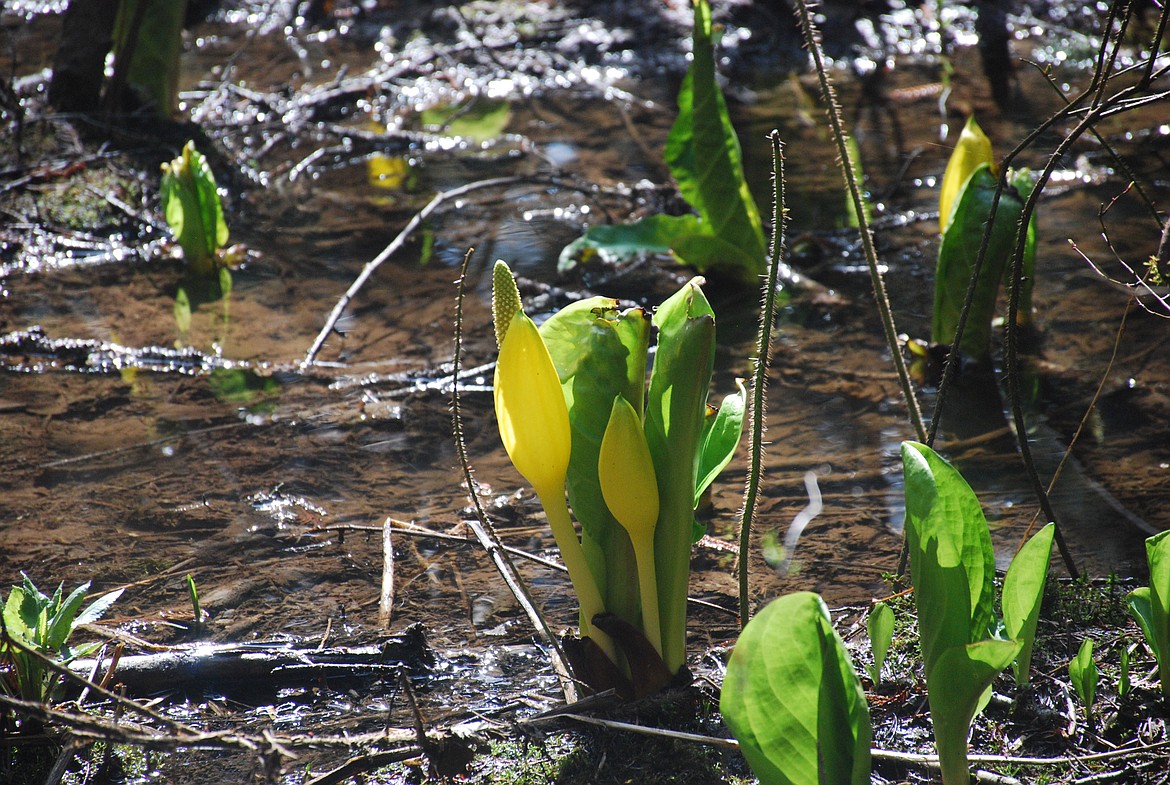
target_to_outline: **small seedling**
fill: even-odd
[[[25,700],[47,702],[52,698],[60,677],[36,657],[18,646],[24,647],[64,664],[94,651],[100,644],[73,649],[68,641],[77,626],[97,621],[125,590],[120,589],[100,597],[82,610],[90,584],[84,583],[64,598],[62,584],[51,597],[40,592],[30,578],[22,573],[23,584],[12,588],[3,607],[3,636],[0,640],[0,688]]]
[[[193,612],[193,623],[191,629],[192,635],[198,637],[202,632],[202,621],[203,617],[197,587],[194,579],[191,574],[187,574],[185,580],[192,606]]]
[[[206,158],[195,149],[193,142],[189,141],[183,148],[180,156],[162,166],[163,173],[161,195],[165,216],[175,241],[180,245],[192,276],[203,281],[215,279],[223,261],[223,254],[229,235],[215,179]]]
[[[1098,669],[1092,655],[1093,651],[1093,640],[1086,637],[1082,642],[1077,655],[1069,662],[1069,670],[1070,680],[1074,689],[1085,708],[1087,724],[1093,725],[1093,708],[1095,701],[1098,682]]]
[[[1130,669],[1130,642],[1128,638],[1122,637],[1119,647],[1119,670],[1117,691],[1119,698],[1124,699],[1129,695],[1132,689]]]
[[[874,662],[869,671],[872,682],[876,685],[880,682],[882,668],[892,642],[894,627],[894,619],[892,610],[883,602],[876,602],[870,612],[867,619],[867,630]]]

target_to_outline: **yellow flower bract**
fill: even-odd
[[[538,494],[562,493],[569,462],[571,445],[568,410],[555,367],[535,324],[521,311],[515,311],[501,346],[494,378],[495,409],[501,438],[512,462]]]

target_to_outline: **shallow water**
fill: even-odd
[[[146,256],[112,257],[126,238],[96,236],[65,265],[45,264],[61,250],[59,226],[45,223],[51,240],[34,243],[32,231],[6,235],[0,291],[0,438],[6,470],[0,482],[0,586],[26,571],[42,584],[91,580],[98,591],[129,585],[109,620],[160,642],[180,639],[191,612],[182,577],[195,576],[214,639],[236,641],[285,636],[355,640],[377,633],[382,535],[345,526],[380,527],[386,517],[443,532],[465,534],[466,500],[450,435],[449,385],[456,264],[474,244],[465,311],[466,367],[485,367],[495,356],[487,304],[490,260],[504,257],[523,277],[556,285],[555,256],[586,222],[657,208],[672,197],[653,186],[667,177],[655,157],[670,126],[686,28],[674,12],[614,39],[613,20],[568,7],[523,6],[556,36],[572,24],[594,43],[564,53],[525,39],[504,63],[466,56],[449,72],[512,102],[506,135],[482,147],[435,138],[364,138],[360,130],[418,126],[409,104],[463,94],[458,80],[416,71],[456,22],[426,3],[410,9],[426,35],[407,44],[408,23],[374,15],[315,31],[247,22],[246,7],[195,27],[184,78],[184,103],[216,142],[227,195],[233,238],[254,252],[234,278],[230,300],[197,306],[189,333],[179,336],[172,310],[181,267],[155,245],[160,229],[138,226]],[[806,503],[803,475],[815,471],[826,507],[799,539],[794,573],[781,578],[753,553],[753,598],[757,603],[794,589],[819,590],[831,604],[864,601],[886,592],[880,576],[896,567],[902,506],[898,444],[912,436],[870,299],[868,274],[844,215],[831,144],[822,125],[808,125],[813,82],[758,71],[728,88],[759,201],[767,203],[767,130],[779,127],[787,145],[791,243],[806,249],[793,260],[838,295],[830,305],[796,293],[784,311],[770,377],[766,475],[756,531],[782,538],[790,520]],[[1091,574],[1141,572],[1143,530],[1168,528],[1170,380],[1163,319],[1132,308],[1112,370],[1054,500],[1079,567]],[[926,337],[937,239],[935,186],[966,111],[974,107],[1000,153],[1054,109],[1058,100],[1035,72],[1020,69],[1023,100],[1011,117],[994,110],[970,48],[955,52],[956,85],[943,115],[934,97],[888,105],[893,115],[863,113],[855,81],[838,72],[845,114],[858,117],[864,166],[877,206],[878,243],[900,331]],[[1036,456],[1046,479],[1077,428],[1108,361],[1128,296],[1092,273],[1067,240],[1123,279],[1097,224],[1098,210],[1125,190],[1096,143],[1084,141],[1040,206],[1040,256],[1035,299],[1045,342],[1037,373]],[[391,630],[421,621],[438,650],[469,650],[474,681],[436,679],[436,705],[513,684],[532,669],[529,627],[478,547],[396,534],[396,599]],[[1008,436],[982,438],[1006,427],[1000,402],[985,397],[960,406],[942,441],[983,500],[1001,556],[1009,557],[1037,510]],[[507,463],[490,417],[489,370],[467,377],[463,401],[470,455],[504,541],[540,554],[553,547],[531,493]],[[350,306],[313,367],[298,366],[326,316],[350,282],[436,190],[510,174],[528,181],[471,195],[430,219],[435,253],[421,266],[418,239],[380,268]],[[748,373],[757,296],[716,282],[709,292],[720,320],[715,396]],[[1153,183],[1165,185],[1167,133],[1157,106],[1104,131]],[[1116,252],[1132,260],[1153,252],[1158,229],[1126,194],[1103,217]],[[731,552],[702,545],[694,559],[693,595],[729,609],[736,604]],[[705,519],[716,539],[733,541],[745,462],[742,454],[717,484]],[[662,277],[634,272],[585,277],[602,293],[653,303],[665,291]],[[42,67],[54,19],[35,16],[26,29],[10,25],[22,76]],[[575,616],[559,573],[526,565],[538,599],[558,626]],[[403,190],[371,185],[367,161],[378,151],[407,158],[416,182]],[[890,88],[914,88],[937,81],[939,66],[929,52],[899,55]],[[734,638],[735,616],[704,608],[692,628],[694,652]],[[341,85],[349,91],[307,115],[295,103]],[[149,171],[134,205],[159,218]],[[661,52],[641,60],[631,42],[656,34]],[[896,115],[905,139],[895,150],[889,124]],[[402,59],[407,65],[386,85],[378,81]],[[142,140],[148,157],[167,147]],[[272,98],[256,101],[232,83]]]

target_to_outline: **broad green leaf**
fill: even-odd
[[[84,624],[92,623],[103,617],[115,601],[116,602],[121,596],[126,589],[122,588],[106,594],[92,602],[89,606],[78,615],[74,622],[74,627]]]
[[[698,506],[700,498],[718,475],[730,462],[739,444],[743,429],[746,392],[741,382],[737,382],[740,391],[725,396],[716,414],[705,417],[694,498],[694,507]]]
[[[992,204],[997,182],[988,165],[976,169],[966,181],[942,239],[937,263],[931,341],[938,344],[952,344]],[[1023,204],[1015,188],[1004,188],[999,201],[994,224],[959,350],[965,355],[977,360],[987,359],[990,351],[991,329],[997,295],[1015,243],[1016,231]]]
[[[1153,615],[1150,592],[1150,587],[1139,587],[1129,593],[1127,600],[1130,613],[1138,625],[1157,660],[1160,664],[1163,654],[1158,649],[1155,642],[1153,630],[1154,626]]]
[[[595,253],[606,263],[615,264],[628,261],[641,254],[671,254],[674,248],[686,238],[705,234],[709,230],[696,215],[678,215],[653,214],[631,224],[603,224],[591,226],[584,235],[563,249],[558,259],[558,270],[562,272],[572,268],[579,258],[585,258]]]
[[[798,592],[775,600],[749,621],[734,649],[722,687],[720,710],[761,785],[861,785],[870,781],[870,723],[865,699],[850,658],[833,628],[822,599],[811,592]]]
[[[1027,541],[1014,558],[1007,571],[1002,587],[1002,603],[1003,619],[1007,636],[1020,641],[1022,645],[1020,655],[1013,667],[1017,686],[1024,687],[1029,683],[1029,671],[1032,652],[1048,571],[1055,528],[1055,524],[1049,523]]]
[[[31,641],[31,637],[35,628],[35,615],[31,626],[22,611],[26,596],[22,587],[12,587],[3,609],[5,625],[9,634],[27,641]]]
[[[715,316],[700,286],[702,279],[694,278],[663,303],[654,314],[653,323],[659,330],[657,350],[650,378],[644,425],[659,484],[660,514],[655,534],[655,549],[662,623],[663,657],[670,672],[677,672],[685,662],[686,610],[693,525],[694,497],[707,394],[714,362]]]
[[[1015,659],[1020,649],[1019,642],[993,639],[988,639],[966,645],[947,648],[938,656],[933,676],[927,678],[928,698],[944,785],[968,785],[970,778],[967,759],[967,748],[971,722],[977,712],[983,695],[990,687],[995,677]]]
[[[712,269],[751,271],[754,266],[754,251],[746,251],[737,245],[721,236],[709,234],[712,230],[703,223],[703,232],[684,236],[677,240],[671,247],[672,253],[682,262],[702,272]]]
[[[1092,711],[1095,701],[1098,682],[1098,669],[1092,655],[1093,651],[1093,640],[1085,637],[1080,646],[1077,655],[1070,661],[1069,666],[1070,681],[1075,691],[1085,707],[1087,717],[1092,718]]]
[[[993,156],[991,143],[972,115],[966,122],[957,144],[948,161],[940,190],[940,233],[945,232],[950,222],[956,200],[973,172],[981,165],[993,165]]]
[[[761,274],[766,268],[766,247],[758,209],[744,178],[740,146],[716,79],[710,8],[707,0],[698,0],[694,5],[693,60],[681,87],[678,99],[679,114],[668,136],[665,157],[682,195],[696,210],[709,227],[708,235],[716,237],[741,250],[750,267],[732,267],[749,276]],[[720,266],[731,266],[727,261]]]
[[[182,30],[187,3],[173,0],[124,0],[119,3],[114,30],[114,67],[117,74],[140,93],[140,98],[153,105],[158,116],[169,120],[177,107],[178,83],[182,45]]]
[[[909,441],[902,444],[906,505],[906,537],[919,620],[920,640],[928,684],[938,658],[944,651],[984,639],[993,617],[994,587],[994,554],[986,521],[976,496],[959,472],[927,446]]]
[[[894,627],[894,619],[892,610],[883,602],[877,602],[870,611],[867,620],[867,630],[874,662],[870,674],[872,681],[876,684],[880,681],[882,668],[892,640]]]
[[[512,117],[510,105],[506,101],[498,100],[476,99],[472,105],[443,105],[430,107],[421,113],[422,124],[444,135],[464,138],[476,144],[481,144],[501,135],[507,127]]]
[[[618,313],[616,300],[596,296],[567,306],[545,321],[540,330],[556,368],[569,411],[572,447],[567,480],[570,504],[584,532],[583,543],[590,568],[602,590],[606,608],[636,626],[639,618],[639,596],[635,555],[628,536],[605,505],[598,476],[599,451],[615,396],[623,396],[641,415],[651,320],[640,308]]]

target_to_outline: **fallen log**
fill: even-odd
[[[302,648],[289,643],[269,642],[226,644],[198,643],[157,653],[111,657],[79,659],[69,665],[75,672],[86,675],[96,672],[99,681],[113,664],[114,671],[108,683],[112,686],[123,685],[130,696],[139,696],[169,690],[226,694],[267,691],[289,686],[314,684],[323,680],[356,680],[392,677],[404,670],[411,675],[425,674],[435,662],[434,654],[427,644],[420,625],[416,624],[376,645],[350,647]]]

